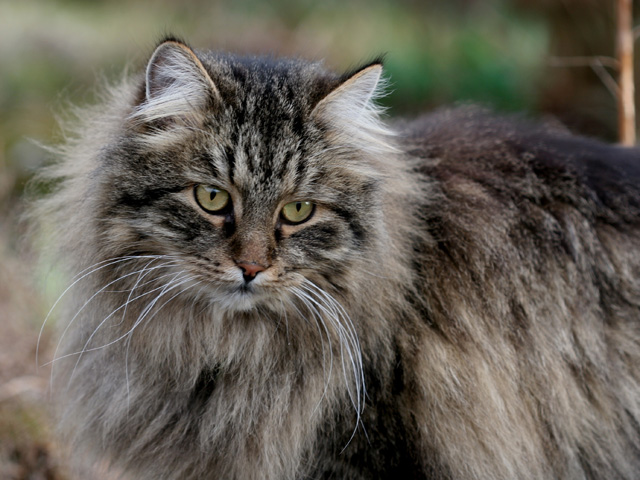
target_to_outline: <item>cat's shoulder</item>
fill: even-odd
[[[415,162],[415,167],[418,171],[443,182],[455,181],[456,177],[476,182],[487,188],[508,191],[511,195],[522,196],[526,191],[545,189],[557,199],[569,201],[588,198],[593,205],[622,215],[627,222],[640,223],[640,149],[608,144],[602,141],[573,134],[556,121],[535,121],[520,115],[499,115],[478,107],[466,106],[440,110],[409,121],[401,121],[396,125],[405,150]]]

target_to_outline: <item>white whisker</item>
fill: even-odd
[[[354,399],[353,393],[351,392],[350,383],[347,378],[346,366],[344,361],[345,355],[345,349],[351,360],[352,366],[355,372],[355,366],[353,363],[353,356],[349,344],[343,340],[345,340],[343,329],[339,321],[335,318],[333,313],[322,304],[307,293],[301,292],[297,293],[301,295],[314,306],[314,310],[321,309],[326,315],[326,317],[336,329],[340,342],[339,341],[343,372],[346,382],[347,389],[350,397],[355,408],[359,413],[359,406]],[[320,315],[321,319],[325,317]]]
[[[76,370],[82,357],[85,353],[91,352],[103,349],[116,343],[127,337],[144,319],[149,312],[161,297],[165,293],[187,282],[181,282],[182,279],[176,281],[176,277],[184,273],[185,272],[178,272],[170,282],[162,287],[158,287],[156,290],[162,288],[162,291],[147,305],[134,324],[128,331],[116,339],[98,347],[91,348],[87,348],[89,343],[102,324],[102,323],[97,327],[89,338],[85,343],[83,349],[79,352],[67,355],[78,355],[78,358],[69,379],[69,385],[73,378]],[[170,287],[169,286],[175,282],[180,282]]]
[[[127,305],[143,297],[151,294],[160,289],[167,288],[163,285],[154,289],[127,300],[128,301],[113,310],[100,323],[94,330],[87,342],[90,342],[93,337],[102,326],[108,320],[120,310],[126,308]],[[55,358],[47,362],[42,365],[43,367],[57,362],[60,360],[83,353],[85,351],[92,351],[93,349],[83,350],[76,352],[66,354],[59,357],[53,356]],[[157,278],[159,279],[168,276],[177,274],[170,273]],[[114,326],[120,325],[120,322]],[[68,330],[70,325],[66,326]]]
[[[58,358],[58,352],[63,340],[68,332],[69,329],[84,309],[93,299],[112,285],[128,277],[139,274],[142,270],[136,270],[136,271],[125,274],[110,282],[97,291],[87,300],[85,302],[75,314],[64,329],[59,339],[53,356],[53,361],[47,362],[52,364],[61,359],[74,354],[69,354]],[[173,265],[169,262],[166,264],[160,265],[152,268],[152,270],[169,267]],[[52,366],[50,377],[50,382],[53,383],[54,370]],[[79,279],[78,280],[84,278],[84,276]]]
[[[327,393],[333,369],[333,350],[331,336],[322,316],[315,307],[306,297],[308,297],[299,288],[292,288],[291,290],[298,299],[303,302],[314,318],[320,336],[323,361],[323,374],[325,379],[323,393],[316,406],[312,412],[312,416],[315,415]],[[326,368],[326,353],[324,341],[320,327],[321,324],[327,339],[329,346],[329,369],[328,374]],[[300,316],[306,320],[306,318],[299,310],[296,306],[292,304],[293,308],[297,311]]]
[[[127,412],[129,412],[130,404],[129,373],[128,365],[129,357],[129,351],[131,343],[131,339],[136,326],[134,324],[127,337],[127,344],[125,356],[125,376],[127,392]],[[185,291],[198,285],[203,282],[199,281],[178,292],[172,296],[159,307],[153,315],[146,320],[150,322],[163,308],[166,305],[175,298],[185,292]],[[172,287],[168,291],[178,287],[193,279],[187,275],[187,280],[180,282]],[[160,296],[164,295],[164,291]]]
[[[343,373],[346,382],[347,392],[356,411],[356,427],[348,444],[354,436],[358,426],[361,422],[361,414],[363,410],[366,396],[364,373],[361,349],[355,328],[349,315],[335,298],[308,279],[301,286],[304,292],[297,289],[296,296],[301,295],[323,313],[333,326],[340,341],[340,349]],[[348,379],[347,366],[349,364],[354,376],[355,393],[353,392]]]
[[[287,345],[290,345],[289,328],[287,314],[287,312],[284,306],[282,299],[280,299],[280,301],[283,317],[284,315],[286,333],[287,343]]]
[[[150,258],[158,258],[169,257],[164,255],[158,256],[159,255],[148,256],[128,256],[118,257],[98,262],[86,268],[74,276],[71,280],[75,279],[60,295],[56,300],[50,309],[45,318],[40,329],[37,341],[36,350],[36,368],[40,368],[39,361],[39,350],[41,339],[45,326],[53,311],[65,295],[78,283],[85,278],[98,271],[109,266],[133,259]]]
[[[123,323],[126,316],[127,306],[130,302],[130,299],[134,292],[137,288],[141,288],[150,284],[155,283],[164,278],[173,274],[173,273],[165,274],[154,278],[144,283],[140,283],[141,280],[148,275],[154,270],[153,268],[146,270],[147,268],[154,260],[151,260],[143,269],[139,276],[134,285],[130,290],[127,300],[124,305],[124,309],[121,320],[119,323],[112,325],[117,326]],[[170,266],[174,266],[175,263],[168,262],[157,267]]]

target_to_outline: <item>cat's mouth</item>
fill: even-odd
[[[201,292],[208,297],[211,302],[227,312],[245,312],[261,308],[269,310],[278,310],[282,308],[282,304],[290,302],[291,289],[300,285],[303,281],[303,277],[297,274],[291,275],[280,275],[276,280],[265,277],[261,279],[260,275],[249,281],[243,278],[219,278],[210,283],[206,283],[211,288],[204,288]]]
[[[243,285],[236,288],[229,296],[226,303],[228,309],[239,311],[249,311],[254,309],[262,303],[263,303],[265,299],[264,295],[256,292],[249,286]]]
[[[235,289],[236,291],[237,292],[243,294],[253,294],[253,289],[250,284],[246,284],[246,283],[239,286]]]
[[[250,283],[243,282],[243,283],[230,286],[222,297],[218,299],[219,303],[223,305],[227,310],[244,312],[252,310],[268,301],[269,297],[264,290],[264,289]]]

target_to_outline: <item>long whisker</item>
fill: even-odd
[[[95,329],[91,336],[87,341],[81,351],[75,353],[78,357],[69,379],[68,384],[70,384],[75,374],[75,372],[84,353],[100,350],[112,345],[127,337],[144,319],[148,313],[163,294],[187,282],[180,282],[174,277],[168,284],[162,287],[162,291],[147,305],[134,324],[127,332],[114,340],[98,347],[88,348],[87,347],[92,338],[100,326]],[[185,272],[177,272],[176,277],[181,274]],[[169,288],[170,284],[177,282],[180,283],[175,284]]]
[[[152,272],[152,269],[147,270],[147,267],[153,263],[157,259],[153,259],[143,268],[138,277],[134,285],[131,289],[126,302],[125,303],[125,307],[122,315],[121,320],[118,325],[124,322],[126,315],[127,310],[127,306],[130,302],[131,297],[136,288],[145,286],[145,283],[139,285],[141,281],[148,275]],[[157,281],[157,279],[152,279],[151,282]]]
[[[313,317],[320,336],[323,358],[323,372],[327,383],[331,376],[333,365],[332,349],[330,336],[324,321],[315,307],[305,299],[300,290],[293,287],[292,291],[298,299],[302,301]],[[324,341],[320,325],[321,323],[329,344],[329,357],[330,363],[328,376],[326,370],[326,357]],[[291,303],[292,307],[294,308],[301,318],[308,322],[308,320],[304,314],[300,311],[294,303]]]
[[[104,268],[133,259],[150,258],[158,258],[169,257],[164,255],[145,255],[143,256],[128,256],[118,257],[98,262],[86,268],[74,276],[75,280],[64,290],[56,300],[48,312],[43,322],[38,335],[36,350],[36,368],[39,368],[39,349],[44,328],[53,312],[59,303],[66,294],[70,290],[78,283],[88,276]]]
[[[347,350],[355,378],[356,394],[356,399],[355,403],[347,382],[347,391],[356,410],[356,424],[350,438],[342,449],[341,454],[347,448],[355,436],[359,425],[361,426],[365,436],[369,441],[369,436],[361,417],[361,413],[364,409],[366,393],[364,374],[364,369],[362,363],[362,353],[358,336],[350,316],[338,301],[330,294],[309,280],[302,286],[310,293],[313,291],[322,297],[332,312],[339,314],[332,318],[336,320],[341,342],[341,347],[345,340],[345,332],[344,327],[340,321],[341,316],[346,326],[346,338],[352,342],[350,346],[347,340]],[[354,362],[354,356],[351,351],[351,345],[355,348],[355,365]],[[342,358],[344,370],[344,355]],[[347,380],[345,371],[345,380]]]
[[[368,439],[368,435],[364,424],[361,420],[360,412],[363,412],[366,396],[366,391],[361,349],[355,327],[350,317],[342,305],[330,294],[309,280],[306,280],[305,287],[314,289],[317,294],[323,297],[328,304],[332,305],[332,309],[337,309],[342,317],[347,328],[347,332],[355,348],[356,352],[357,368],[353,363],[353,357],[351,357],[352,361],[352,367],[356,376],[357,402],[358,400],[356,427],[353,432],[351,437],[344,447],[342,451],[344,451],[354,437],[359,424],[362,428],[366,438]],[[357,372],[360,372],[360,382],[358,382],[358,377]],[[357,388],[361,385],[361,391]]]
[[[323,393],[321,397],[312,412],[312,416],[315,415],[327,393],[333,369],[333,348],[330,334],[323,318],[313,304],[309,302],[304,293],[299,288],[292,288],[291,290],[298,299],[303,302],[315,320],[320,336],[323,360],[323,374],[325,379]],[[326,354],[323,336],[320,328],[321,324],[329,345],[329,369],[328,374],[326,368]],[[294,304],[292,304],[293,308],[297,311],[301,318],[306,318]]]
[[[150,291],[140,295],[134,298],[133,301],[157,291],[161,290],[159,294],[145,307],[132,327],[127,332],[116,339],[100,347],[86,348],[99,328],[100,328],[106,319],[101,322],[85,343],[84,348],[80,351],[73,354],[69,354],[66,356],[75,355],[81,355],[84,353],[95,351],[109,346],[125,338],[146,316],[157,302],[165,293],[182,284],[183,283],[176,283],[184,279],[186,277],[176,278],[185,273],[183,271],[173,274],[173,278],[166,284],[158,287]],[[126,307],[127,303],[126,302],[108,316],[110,317],[119,309]]]
[[[131,339],[134,331],[137,325],[135,325],[130,331],[126,340],[127,344],[125,355],[125,374],[127,393],[127,412],[129,411],[130,405],[129,371],[128,365],[129,361],[129,351],[131,343]],[[172,300],[186,291],[202,283],[202,280],[195,283],[180,291],[172,296],[159,307],[154,314],[149,317],[146,321],[149,322]],[[170,290],[192,280],[191,278],[187,276],[187,280],[180,282],[172,287]],[[160,296],[164,295],[167,292],[162,292]]]
[[[338,311],[341,318],[343,319],[352,344],[355,345],[360,361],[360,367],[361,365],[361,348],[356,330],[352,320],[344,308],[335,298],[312,282],[306,279],[305,287],[312,287],[315,291],[315,292],[321,296]],[[364,386],[364,376],[361,377],[363,388]],[[362,375],[363,373],[363,369],[361,369]]]
[[[170,255],[124,255],[126,256],[115,257],[98,262],[86,268],[75,274],[73,278],[75,278],[82,275],[86,272],[90,270],[103,264],[109,263],[110,264],[119,263],[130,260],[151,259],[158,259],[162,258],[169,259],[176,259],[177,257]]]
[[[63,332],[58,341],[58,343],[54,352],[53,359],[50,363],[54,363],[56,361],[69,355],[58,357],[58,352],[63,340],[68,332],[68,331],[77,318],[87,305],[98,295],[114,284],[128,277],[139,274],[142,270],[138,270],[121,276],[105,285],[91,296],[76,313],[69,322]],[[153,267],[152,270],[173,266],[173,263],[167,261],[167,263]],[[54,370],[52,366],[50,377],[51,385],[53,382]]]
[[[76,313],[67,326],[63,332],[60,340],[62,340],[67,331],[70,327],[73,322],[78,316],[85,307],[98,295],[103,292],[109,287],[114,284],[126,278],[131,276],[136,275],[144,271],[144,267],[143,269],[134,271],[123,275],[105,285],[97,291],[87,300],[85,302]],[[174,265],[170,262],[154,267],[150,270],[155,270],[161,268],[163,268]]]
[[[131,299],[129,299],[123,304],[111,311],[100,323],[94,330],[87,342],[90,342],[93,337],[102,326],[108,320],[119,311],[127,307],[127,305],[143,297],[151,294],[159,290],[166,288],[166,285],[161,285],[147,292],[141,294]],[[66,354],[58,357],[54,355],[54,359],[47,362],[42,365],[43,367],[57,362],[63,359],[83,353],[83,351],[92,351],[92,349],[88,349]],[[172,273],[171,274],[167,274],[157,277],[156,281],[170,275],[176,276],[176,274]],[[85,342],[85,348],[87,345]],[[121,323],[120,321],[117,325]]]
[[[309,294],[309,289],[306,293],[298,291],[298,294],[303,296],[308,301],[321,310],[326,314],[326,318],[330,320],[332,324],[335,328],[340,340],[339,344],[342,361],[343,373],[345,380],[347,380],[347,376],[345,360],[345,348],[347,354],[351,360],[353,371],[356,372],[356,368],[354,363],[353,356],[349,343],[345,341],[344,329],[337,318],[335,318],[335,314],[332,312],[323,304]],[[355,398],[349,386],[350,382],[347,381],[347,389],[352,402],[358,413],[359,413],[359,403]],[[358,382],[356,382],[357,393],[359,393]]]
[[[322,297],[333,307],[332,310],[336,312],[335,319],[341,318],[343,321],[341,325],[344,329],[351,344],[355,347],[361,367],[361,348],[356,330],[350,317],[341,305],[327,292],[317,287],[316,293]],[[362,377],[362,381],[364,386],[364,377]],[[361,372],[362,368],[360,368]]]
[[[343,371],[346,381],[347,375],[345,360],[345,350],[353,373],[355,377],[355,386],[356,390],[355,395],[349,386],[350,382],[347,382],[347,391],[356,411],[357,416],[356,427],[361,421],[361,413],[364,407],[365,392],[361,350],[357,336],[352,321],[342,306],[329,294],[308,280],[301,286],[308,294],[307,298],[311,301],[321,310],[325,313],[336,329],[340,339],[340,343]],[[318,298],[314,298],[313,294],[318,295]]]
[[[286,333],[287,343],[287,345],[290,345],[289,328],[288,320],[287,316],[287,312],[284,306],[283,300],[281,298],[280,301],[282,312],[283,317],[284,315]]]

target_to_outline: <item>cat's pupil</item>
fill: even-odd
[[[300,211],[302,207],[302,203],[301,202],[297,202],[296,205],[296,210],[299,212]]]
[[[216,196],[218,192],[214,191],[211,191],[210,194],[210,201],[214,201],[213,200]]]

